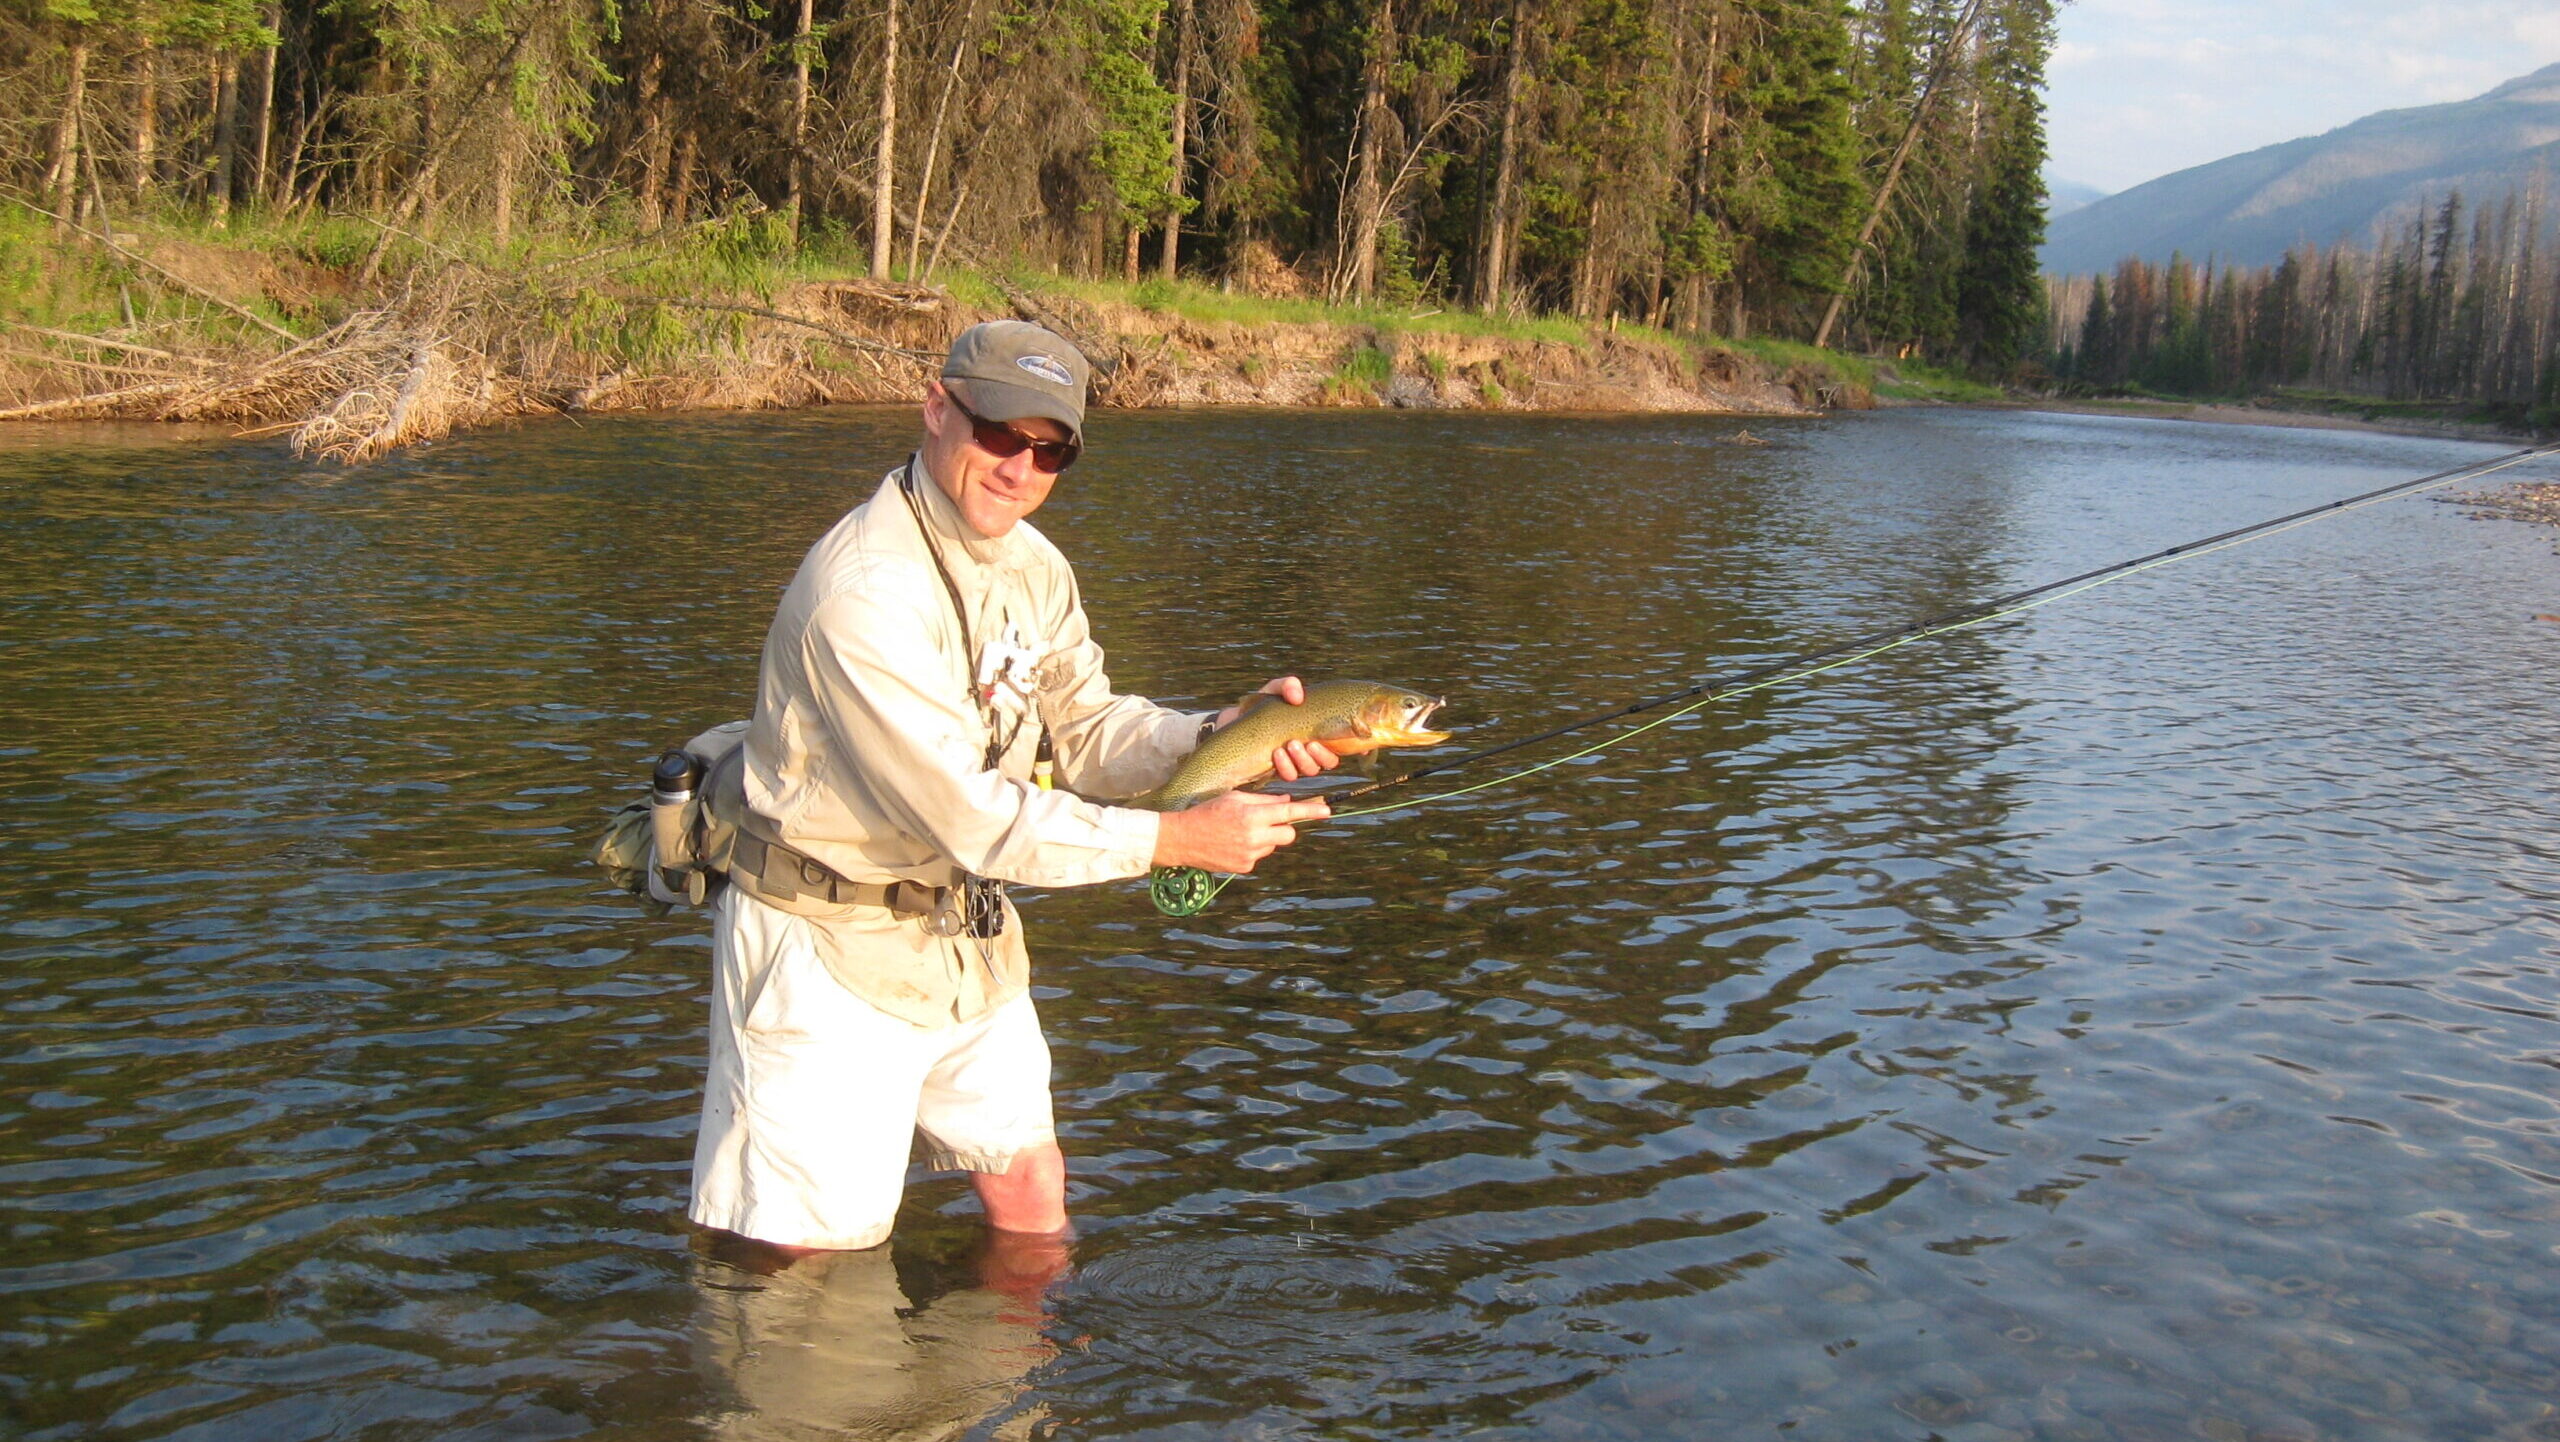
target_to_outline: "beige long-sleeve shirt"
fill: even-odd
[[[758,828],[856,881],[952,885],[965,873],[1046,888],[1144,875],[1157,844],[1157,815],[1081,799],[1131,796],[1161,783],[1196,743],[1202,718],[1113,693],[1065,557],[1027,523],[996,539],[975,533],[916,459],[913,511],[900,493],[898,471],[813,546],[783,596],[764,648],[757,706],[746,742],[745,791]],[[1021,993],[1029,978],[1018,918],[994,942],[936,936],[879,908],[847,907],[820,926],[829,970],[865,1000],[922,1027],[968,1019]],[[1042,723],[1051,735],[1062,790],[1040,790],[1029,779]],[[995,683],[995,725],[971,696],[990,655],[1020,657]],[[950,571],[980,655],[971,657],[924,531]],[[991,738],[1011,738],[995,769],[985,768]]]

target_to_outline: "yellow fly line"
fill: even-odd
[[[2463,481],[2475,481],[2560,451],[2559,445],[2536,447],[2368,492],[2025,592],[1943,621],[1924,622],[1861,647],[1855,641],[1839,652],[1814,652],[1820,658],[1703,691],[1696,700],[1583,748],[1473,784],[1391,802],[1333,812],[1333,821],[1377,815],[1482,793],[1600,753],[1649,732],[1735,698],[1852,666],[1915,643],[2009,618],[2172,564],[2197,559],[2332,517]],[[1181,868],[1159,871],[1151,881],[1151,894],[1160,910],[1176,917],[1197,914],[1233,879]],[[1496,749],[1509,750],[1595,723],[1586,720]],[[1424,772],[1450,769],[1494,752],[1484,752],[1425,767]],[[1411,776],[1362,787],[1352,795],[1363,795],[1410,780]],[[1664,703],[1658,701],[1626,707],[1611,715],[1624,716]]]
[[[2516,453],[2491,462],[2343,501],[2220,539],[2166,552],[2021,602],[1941,624],[1929,624],[1873,646],[1813,664],[1712,691],[1696,701],[1582,749],[1475,784],[1391,803],[1336,812],[1332,820],[1366,816],[1479,793],[1595,754],[1667,724],[1731,699],[1847,667],[1925,639],[1959,632],[2024,613],[2159,568],[2213,554],[2339,515],[2460,481],[2478,480],[2560,449],[2545,447]]]

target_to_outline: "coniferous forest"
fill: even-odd
[[[392,238],[435,252],[494,253],[546,233],[606,242],[750,214],[786,248],[828,247],[874,278],[924,279],[941,267],[1017,268],[1099,278],[1172,276],[1270,293],[1647,324],[1685,333],[1780,337],[2006,371],[2043,344],[2048,324],[2034,253],[2042,234],[2042,78],[2057,0],[779,0],[4,0],[0,29],[0,191],[59,238],[167,216],[219,231],[362,219],[368,280]]]
[[[2391,401],[2458,406],[2495,421],[2546,428],[2560,423],[2560,259],[2540,195],[2514,195],[2475,209],[2456,193],[2412,216],[2380,245],[2298,248],[2276,265],[2256,268],[2200,266],[2176,256],[2164,267],[2128,258],[2109,276],[2050,280],[2053,366],[2060,379],[2100,390],[2138,388],[2169,395],[2240,397],[2297,387]]]

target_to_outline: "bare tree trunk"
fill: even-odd
[[[1699,100],[1695,147],[1692,154],[1689,217],[1694,221],[1701,216],[1709,189],[1716,125],[1719,119],[1719,71],[1721,64],[1721,13],[1710,14],[1702,73],[1704,82]],[[1691,330],[1703,333],[1712,329],[1713,286],[1703,274],[1692,274],[1683,281],[1681,309]]]
[[[109,216],[98,157],[94,145],[84,144],[80,150],[80,167],[86,181],[86,196],[82,208],[90,217],[88,222],[100,231],[109,233],[112,239],[113,227]],[[130,307],[128,298],[126,306],[130,325]]]
[[[911,280],[919,278],[918,261],[926,224],[928,199],[951,99],[954,93],[977,9],[976,0],[971,0],[960,26],[960,37],[955,43],[950,64],[937,100],[926,152],[919,171],[906,270]]]
[[[896,65],[899,40],[901,0],[887,0],[884,35],[872,228],[871,279],[886,281],[890,276],[894,233],[894,172],[896,112]]]
[[[1196,33],[1195,0],[1177,0],[1171,148],[1172,170],[1158,273],[1168,282],[1177,278],[1179,249],[1191,115],[1191,63]]]
[[[217,55],[213,62],[212,83],[214,102],[213,164],[210,196],[212,221],[216,227],[227,226],[237,171],[239,141],[238,64],[235,56]]]
[[[1383,211],[1385,129],[1391,118],[1386,97],[1395,47],[1393,0],[1377,0],[1372,16],[1363,71],[1363,99],[1358,119],[1359,147],[1350,203],[1353,211],[1347,273],[1348,288],[1352,296],[1366,302],[1375,289],[1378,240]]]
[[[424,224],[431,228],[437,213],[436,189],[445,141],[436,88],[437,74],[432,64],[422,68],[420,91],[416,165],[392,224],[406,226],[413,215],[424,216]],[[382,232],[382,243],[387,244],[391,232]]]
[[[159,55],[156,48],[146,48],[141,55],[141,70],[133,145],[131,184],[138,200],[148,193],[156,179],[156,157],[159,96]]]
[[[679,228],[687,223],[696,172],[699,147],[695,130],[688,124],[677,141],[672,169],[672,188],[669,203],[669,223]]]
[[[501,123],[495,166],[492,224],[493,238],[501,249],[510,243],[513,214],[513,193],[516,181],[517,140],[512,123]]]
[[[1514,6],[1503,88],[1503,102],[1492,200],[1476,282],[1478,309],[1497,314],[1507,306],[1512,264],[1510,242],[1515,226],[1514,212],[1519,154],[1519,130],[1524,102],[1526,34],[1530,24],[1530,6],[1525,2]]]
[[[1127,220],[1122,273],[1123,280],[1132,285],[1138,284],[1142,271],[1141,246],[1144,224],[1143,220],[1133,215]]]
[[[654,232],[661,227],[671,139],[665,117],[662,90],[664,59],[661,51],[653,46],[642,62],[637,81],[638,107],[644,129],[640,147],[642,174],[636,201],[639,222],[643,232]]]
[[[1580,319],[1597,319],[1601,303],[1600,264],[1598,256],[1598,229],[1602,208],[1602,197],[1596,182],[1587,211],[1584,242],[1573,269],[1571,310]]]
[[[961,209],[969,194],[969,181],[964,179],[956,191],[954,200],[945,222],[937,234],[934,246],[926,261],[920,283],[928,284],[949,239]]]
[[[365,208],[368,214],[382,215],[388,198],[392,145],[386,142],[367,146],[369,153],[360,156],[358,163],[365,188]],[[374,63],[370,98],[387,100],[394,90],[392,60],[387,52],[378,51]]]
[[[281,43],[281,0],[271,0],[266,7],[263,24],[278,34],[278,45],[263,47],[259,59],[258,90],[253,130],[252,171],[248,193],[263,202],[269,191],[277,51]]]
[[[90,47],[84,31],[69,47],[63,104],[53,133],[45,189],[49,209],[57,216],[57,234],[61,233],[71,214],[76,191],[79,149],[82,143],[81,120]]]
[[[314,176],[306,188],[296,179],[302,175],[302,161],[310,135],[327,109],[325,103],[316,110],[305,110],[299,101],[292,142],[287,149],[279,174],[282,201],[289,211],[298,212],[315,202],[321,185],[327,174],[325,170]]]
[[[787,226],[793,243],[797,245],[801,232],[803,197],[806,186],[807,121],[810,93],[810,70],[808,45],[813,19],[813,0],[800,0],[794,34],[794,76],[792,94],[791,154],[787,172],[785,209]]]
[[[1884,175],[1812,343],[1818,347],[1827,346],[1867,251],[1890,206],[1895,187],[1923,129],[1929,111],[1959,52],[1963,49],[1980,16],[1984,0],[1970,0],[1934,61]]]

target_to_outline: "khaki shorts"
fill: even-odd
[[[939,1029],[921,1029],[863,1002],[833,977],[815,952],[811,920],[789,915],[728,887],[714,909],[715,984],[709,1033],[710,1055],[689,1214],[694,1222],[780,1245],[840,1249],[873,1247],[888,1238],[902,1194],[913,1137],[922,1132],[935,1169],[1003,1173],[1017,1153],[1054,1141],[1047,1049],[1031,999],[1022,995],[971,1021]]]

